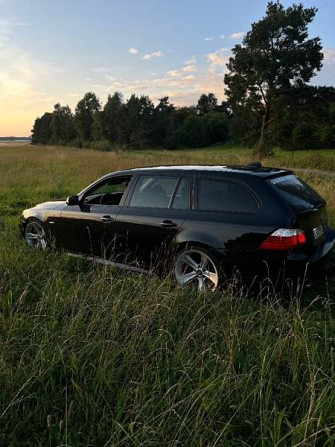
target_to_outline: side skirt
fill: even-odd
[[[72,257],[76,257],[84,259],[95,262],[99,264],[114,267],[125,270],[133,271],[133,272],[151,275],[153,275],[153,272],[148,270],[142,269],[138,267],[132,266],[125,264],[110,261],[96,257],[88,256],[76,253],[68,252],[67,251],[67,255]]]

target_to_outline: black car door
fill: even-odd
[[[196,179],[195,198],[195,207],[188,219],[187,225],[200,239],[203,243],[214,248],[224,250],[226,254],[233,256],[241,252],[250,250],[254,240],[254,233],[256,236],[259,225],[259,219],[257,214],[260,204],[257,198],[251,189],[244,183],[227,179],[201,176]]]
[[[141,175],[134,186],[132,194],[128,198],[117,218],[118,233],[123,235],[126,243],[126,261],[135,260],[142,266],[149,267],[154,266],[158,259],[166,258],[166,250],[170,248],[175,236],[182,228],[184,222],[190,211],[190,180],[185,177],[157,175]]]
[[[110,257],[111,253],[115,248],[116,232],[116,219],[126,195],[131,180],[131,176],[115,176],[104,180],[92,186],[92,188],[85,192],[78,205],[69,205],[61,212],[61,220],[63,236],[63,245],[65,249],[100,257]]]

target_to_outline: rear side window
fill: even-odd
[[[315,191],[307,184],[304,181],[293,175],[286,175],[286,176],[275,178],[268,181],[273,185],[275,189],[282,199],[286,202],[292,207],[294,211],[298,212],[307,211],[314,208],[322,206],[325,202],[319,194]]]
[[[142,176],[139,179],[136,185],[134,192],[130,201],[130,206],[137,207],[160,208],[168,208],[172,196],[178,181],[178,178]]]
[[[246,187],[238,183],[227,181],[204,179],[198,179],[198,209],[206,211],[236,212],[253,213],[258,207],[257,201]]]

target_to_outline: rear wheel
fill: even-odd
[[[199,290],[207,290],[214,291],[218,288],[220,281],[220,263],[217,256],[208,249],[201,247],[189,247],[178,254],[175,261],[174,272],[177,282],[181,285],[191,285],[195,287]]]
[[[44,227],[43,223],[36,219],[32,219],[27,222],[24,233],[24,237],[29,246],[38,249],[46,249],[48,245],[48,241],[46,231]]]

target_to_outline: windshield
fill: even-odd
[[[324,199],[312,188],[302,180],[294,175],[288,175],[279,177],[269,180],[279,194],[295,211],[300,212],[307,211],[316,208],[318,208],[325,204]]]

